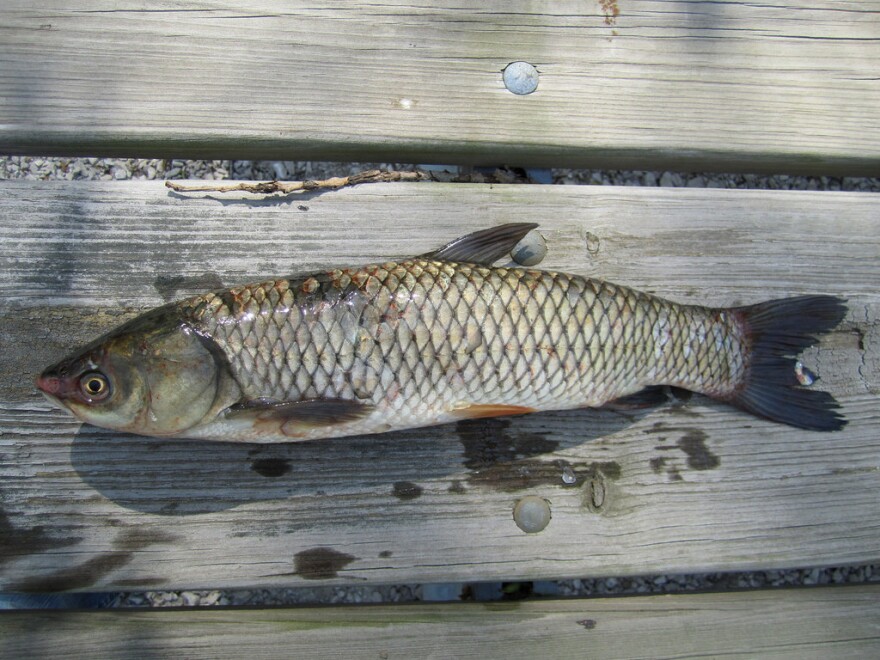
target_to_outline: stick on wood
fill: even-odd
[[[229,192],[242,191],[257,194],[269,194],[278,193],[287,194],[317,190],[332,190],[364,183],[404,181],[419,181],[431,178],[431,174],[420,171],[390,171],[375,169],[369,170],[345,177],[334,177],[323,180],[313,180],[286,182],[277,181],[259,182],[241,182],[234,184],[220,184],[216,183],[196,184],[182,184],[171,181],[165,181],[166,187],[178,192]]]

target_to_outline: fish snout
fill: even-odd
[[[46,394],[57,396],[60,392],[62,388],[62,380],[57,376],[45,372],[37,377],[35,383],[37,388]]]
[[[59,370],[57,367],[51,367],[47,369],[35,379],[35,384],[38,390],[50,397],[54,399],[64,399],[76,394],[78,390],[77,380],[70,377],[66,371]]]

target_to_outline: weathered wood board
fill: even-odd
[[[159,183],[5,182],[0,193],[0,589],[19,591],[290,585],[316,578],[331,583],[518,579],[827,565],[880,560],[880,198],[869,194],[434,184],[370,185],[323,194],[264,199],[171,194]],[[125,436],[81,425],[37,395],[32,379],[44,367],[121,320],[192,287],[203,289],[262,277],[418,254],[476,228],[511,221],[539,221],[550,248],[544,267],[603,277],[685,302],[740,304],[789,295],[822,292],[848,297],[850,312],[842,326],[805,354],[804,361],[839,400],[850,423],[840,434],[809,433],[760,420],[699,396],[683,406],[624,413],[586,410],[475,422],[378,436],[278,446],[241,445]],[[527,536],[514,525],[511,509],[527,493],[549,499],[554,519],[542,533]],[[573,485],[562,480],[566,466],[577,476]]]
[[[328,1],[278,3],[264,0],[216,3],[98,0],[80,8],[61,1],[6,0],[0,8],[0,153],[294,159],[602,167],[877,175],[880,168],[880,1],[807,0],[795,3],[747,3],[736,0],[689,1],[635,0],[536,2],[490,0],[474,5],[442,1],[426,4],[394,0],[379,5]],[[501,71],[513,60],[530,62],[540,71],[537,92],[516,96],[503,85]]]
[[[188,658],[265,657],[292,658],[485,658],[682,658],[739,656],[769,658],[868,658],[880,655],[880,586],[852,587],[556,601],[534,601],[487,604],[431,604],[282,609],[110,611],[90,612],[0,612],[0,652],[5,657],[76,657],[105,658],[183,655]]]

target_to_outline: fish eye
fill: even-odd
[[[80,388],[83,394],[91,401],[99,401],[104,399],[110,394],[110,388],[108,379],[102,374],[98,372],[89,372],[80,377]]]

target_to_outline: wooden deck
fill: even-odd
[[[809,0],[793,3],[700,2],[663,0],[566,1],[547,4],[490,0],[471,6],[446,0],[427,4],[391,0],[380,5],[329,1],[278,4],[267,0],[243,0],[232,5],[101,0],[78,7],[56,0],[38,3],[8,0],[0,8],[0,153],[296,159],[598,167],[608,168],[880,174],[880,1]],[[501,71],[512,61],[529,61],[540,72],[537,92],[516,96],[503,86]]]
[[[261,587],[507,580],[825,566],[880,561],[880,198],[874,194],[458,184],[386,184],[286,197],[170,193],[157,182],[131,183],[3,181],[0,192],[0,591],[34,592]],[[880,175],[880,0],[783,3],[651,0],[526,2],[340,4],[242,0],[234,5],[96,0],[86,6],[11,0],[0,7],[0,154],[323,160],[864,175]],[[380,436],[274,446],[148,439],[82,426],[38,396],[32,379],[45,365],[126,318],[182,294],[260,278],[418,254],[477,228],[515,221],[539,221],[550,250],[543,266],[608,279],[684,302],[731,305],[811,292],[847,297],[849,315],[802,358],[843,405],[849,424],[843,432],[825,435],[774,425],[702,398],[653,410],[568,412],[482,421]],[[517,603],[216,611],[0,612],[0,656],[230,655],[325,657],[477,656],[552,657],[664,656],[865,657],[880,655],[877,585],[863,587]],[[528,536],[513,523],[513,507],[529,494],[546,500],[553,513],[547,529]],[[501,70],[516,60],[537,66],[538,90],[522,97],[505,89]]]
[[[879,586],[581,600],[514,602],[494,604],[424,604],[408,606],[211,610],[179,610],[26,613],[0,611],[0,650],[7,657],[77,657],[102,658],[134,657],[239,658],[244,656],[265,658],[528,658],[679,658],[740,656],[779,659],[860,658],[875,657],[880,640]]]
[[[219,587],[524,579],[811,566],[876,561],[880,555],[880,455],[876,444],[880,425],[880,204],[866,194],[438,184],[377,184],[325,194],[263,199],[172,194],[157,183],[7,182],[0,189],[0,332],[4,353],[0,383],[0,490],[3,532],[0,548],[0,588],[15,591],[213,588]],[[124,436],[78,424],[37,395],[31,380],[43,367],[115,323],[191,288],[202,289],[267,276],[422,253],[472,229],[508,221],[539,221],[550,248],[544,267],[603,277],[682,301],[729,305],[818,291],[845,296],[850,310],[846,320],[803,359],[843,405],[849,424],[843,432],[822,435],[771,424],[698,396],[682,407],[637,412],[578,411],[477,422],[369,437],[277,446],[240,445]],[[554,518],[542,533],[527,536],[514,525],[511,509],[526,494],[548,499]],[[567,466],[577,478],[570,486],[561,479]]]

